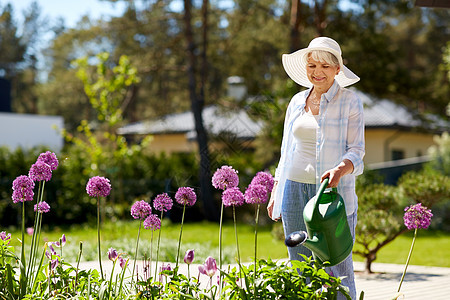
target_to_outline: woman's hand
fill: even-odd
[[[349,174],[353,172],[353,164],[350,160],[346,159],[344,159],[339,165],[332,169],[325,171],[323,175],[321,177],[321,183],[325,178],[329,177],[329,183],[327,187],[329,188],[333,188],[337,187],[341,178],[345,175]]]
[[[278,181],[275,181],[274,184],[271,194],[271,196],[267,207],[268,215],[272,220],[277,221],[281,218],[273,219],[272,217],[273,215],[273,211],[275,199],[276,190],[278,183]]]

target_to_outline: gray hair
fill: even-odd
[[[336,56],[331,53],[327,51],[321,50],[313,50],[307,54],[304,58],[307,63],[308,58],[311,58],[315,60],[315,61],[324,62],[330,65],[335,66],[340,66],[339,60],[338,60]]]

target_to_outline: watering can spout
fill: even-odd
[[[324,234],[319,233],[308,239],[308,233],[305,231],[297,231],[288,235],[285,241],[286,246],[290,247],[294,247],[298,245],[302,245],[311,250],[315,255],[321,262],[330,261],[330,254],[328,250],[328,245],[326,240],[323,235]]]

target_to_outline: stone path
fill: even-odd
[[[441,300],[450,299],[450,268],[430,267],[409,265],[407,272],[401,287],[401,291],[404,295],[404,298],[400,297],[399,299],[409,299],[426,300],[430,299],[437,300]],[[362,272],[364,269],[364,264],[356,261],[354,265],[356,273],[356,283],[358,295],[364,290],[364,300],[390,299],[396,294],[404,267],[404,265],[373,263],[372,268],[373,274],[367,275]]]

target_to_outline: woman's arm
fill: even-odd
[[[352,173],[354,169],[353,164],[350,160],[346,159],[344,159],[339,165],[332,169],[325,171],[323,175],[321,177],[321,183],[325,178],[329,177],[329,182],[328,187],[332,188],[333,187],[337,187],[340,180],[343,176]]]

